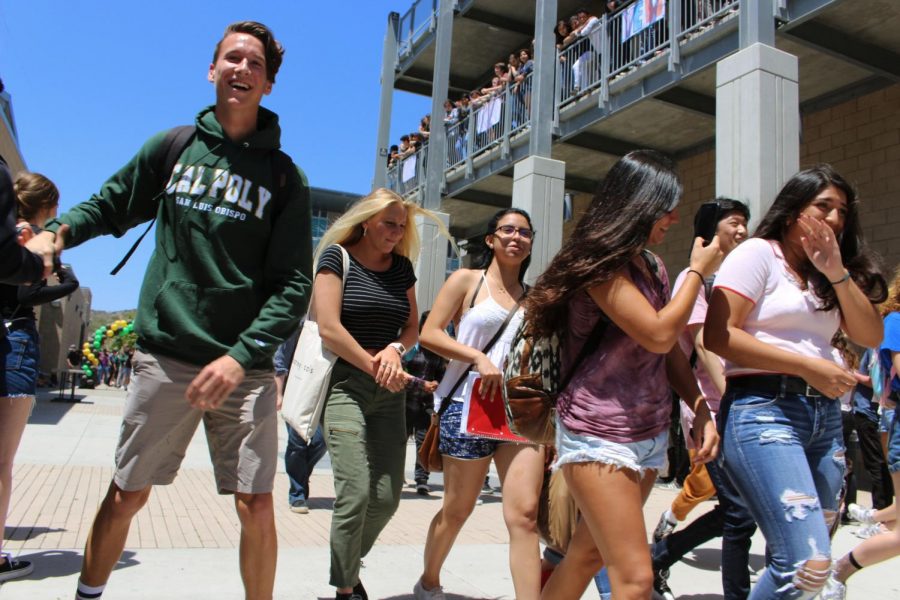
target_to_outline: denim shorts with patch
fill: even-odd
[[[457,459],[472,460],[484,458],[492,456],[500,444],[505,442],[468,435],[461,433],[462,402],[451,401],[449,406],[440,418],[440,437],[439,450],[441,454]]]
[[[900,412],[894,410],[892,419],[889,431],[888,448],[888,468],[891,473],[896,473],[900,472]]]
[[[635,442],[619,443],[586,434],[578,434],[567,429],[557,417],[557,430],[556,445],[558,456],[554,469],[569,463],[597,462],[634,471],[643,476],[645,470],[650,469],[658,472],[667,466],[668,430],[663,431],[652,438]]]

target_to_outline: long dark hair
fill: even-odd
[[[574,231],[537,281],[525,301],[526,317],[531,331],[538,335],[548,335],[564,330],[568,301],[575,293],[595,286],[607,280],[642,251],[656,222],[675,207],[681,196],[682,188],[672,161],[660,153],[649,150],[637,150],[627,154],[612,167],[584,215],[576,225]]]
[[[872,253],[864,243],[859,219],[857,194],[854,188],[828,164],[821,164],[802,170],[796,174],[785,184],[754,233],[754,237],[776,241],[783,245],[788,228],[796,221],[800,214],[821,191],[831,185],[841,190],[847,197],[847,213],[839,242],[842,261],[853,279],[870,301],[876,304],[884,301],[887,296],[887,285]],[[806,259],[800,267],[799,275],[809,282],[809,287],[822,303],[820,310],[830,310],[839,306],[833,285]]]
[[[525,218],[530,229],[534,231],[530,216],[525,210],[513,207],[509,208],[501,209],[488,221],[484,235],[478,238],[478,242],[472,252],[473,258],[471,265],[473,269],[487,269],[493,260],[494,256],[494,252],[487,244],[485,240],[486,237],[494,234],[501,218],[508,214],[518,214]],[[518,279],[521,284],[524,280],[524,276],[531,262],[531,255],[530,253],[521,264]]]

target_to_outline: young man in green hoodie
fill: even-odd
[[[248,599],[272,599],[277,551],[272,493],[277,455],[277,425],[271,356],[279,344],[296,330],[309,298],[311,267],[311,218],[308,187],[304,175],[293,167],[280,173],[277,165],[286,162],[278,153],[280,132],[277,115],[259,106],[263,96],[270,93],[284,52],[269,29],[255,21],[231,24],[216,47],[208,78],[215,85],[216,104],[198,113],[195,132],[170,173],[157,173],[167,139],[165,132],[152,137],[128,164],[106,182],[99,193],[47,226],[44,244],[70,248],[102,234],[120,236],[132,227],[156,217],[156,245],[143,282],[135,324],[139,342],[116,455],[116,473],[88,536],[77,599],[99,598],[123,550],[132,518],[149,498],[151,486],[171,484],[199,421],[204,423],[219,492],[233,494],[241,523],[240,570]]]

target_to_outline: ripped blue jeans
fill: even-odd
[[[749,596],[751,600],[783,598],[796,599],[812,598],[818,594],[828,574],[828,567],[812,568],[805,564],[809,559],[830,560],[829,526],[837,516],[845,467],[840,407],[838,400],[787,393],[781,394],[757,393],[743,389],[727,389],[720,410],[725,413],[721,454],[722,465],[741,495],[764,536],[771,555],[770,563]]]

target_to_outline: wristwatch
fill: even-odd
[[[406,350],[405,346],[400,342],[393,342],[389,344],[388,345],[388,346],[394,348],[398,353],[401,357],[405,354]]]

